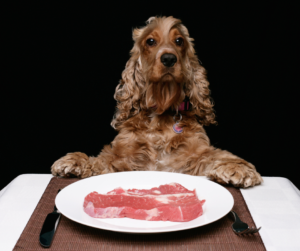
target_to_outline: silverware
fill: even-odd
[[[237,235],[248,234],[253,234],[258,232],[261,228],[262,227],[257,228],[253,227],[250,228],[247,224],[241,221],[238,216],[234,211],[231,211],[231,213],[233,216],[235,220],[235,221],[232,225],[232,229]]]
[[[53,212],[48,214],[45,220],[42,228],[40,233],[39,240],[41,246],[46,247],[50,247],[55,233],[57,227],[61,217],[61,213],[59,212],[58,211],[55,205],[54,206],[54,210]],[[59,188],[58,193],[62,190],[60,189]]]

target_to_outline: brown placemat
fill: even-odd
[[[74,222],[63,216],[59,224],[52,244],[48,250],[78,250],[83,251],[87,250],[120,251],[129,251],[141,250],[145,251],[152,250],[161,250],[165,251],[170,250],[182,251],[201,250],[237,251],[244,250],[255,251],[266,250],[259,234],[240,236],[235,235],[231,229],[233,219],[227,215],[221,219],[213,223],[193,229],[175,232],[159,234],[127,234],[107,231],[90,227]],[[15,246],[13,250],[46,250],[39,243],[39,235],[44,221],[47,214],[53,211],[54,202],[58,189],[62,188],[80,179],[64,179],[55,177],[52,178],[25,228]],[[235,204],[233,210],[237,212],[241,219],[246,222],[251,226],[255,226],[254,222],[242,195],[239,189],[231,187],[225,187],[230,191],[234,198]]]

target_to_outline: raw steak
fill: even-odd
[[[119,218],[126,217],[136,219],[154,221],[166,221],[183,222],[192,220],[203,214],[202,204],[204,204],[205,200],[200,201],[197,197],[195,190],[191,191],[177,183],[172,183],[149,189],[133,189],[125,190],[121,188],[117,188],[105,194],[99,194],[96,192],[89,193],[85,198],[83,207],[85,212],[92,217],[99,218]]]

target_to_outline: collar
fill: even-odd
[[[188,111],[190,106],[190,103],[188,98],[186,97],[182,103],[178,106],[178,111]],[[154,106],[150,108],[154,108],[157,106]]]
[[[188,111],[189,109],[190,102],[189,101],[185,99],[179,106],[178,109],[178,111]]]

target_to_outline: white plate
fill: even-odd
[[[89,226],[97,228],[119,232],[134,233],[152,233],[169,232],[189,229],[205,225],[213,222],[225,216],[232,208],[234,204],[234,200],[231,194],[223,187],[202,177],[193,176],[175,173],[150,171],[135,171],[131,172],[123,172],[108,174],[92,177],[73,183],[62,190],[57,196],[55,202],[58,209],[64,216],[76,222]],[[199,200],[205,199],[206,201],[203,207],[204,212],[203,215],[189,222],[171,222],[138,220],[126,218],[102,219],[92,218],[83,211],[83,203],[86,195],[94,191],[101,193],[106,193],[118,187],[126,189],[134,188],[141,189],[148,189],[162,185],[167,184],[175,181],[190,190],[196,189]]]

